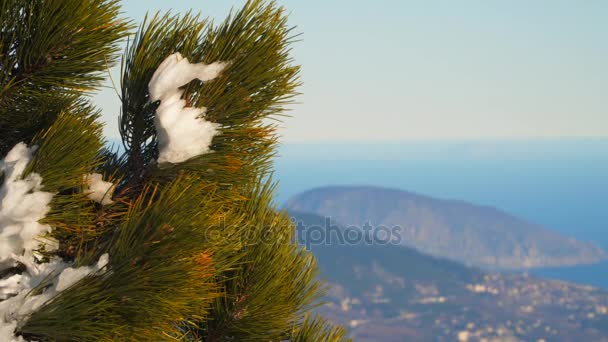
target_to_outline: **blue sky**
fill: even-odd
[[[291,13],[290,21],[303,34],[303,40],[294,47],[295,61],[302,65],[303,93],[290,118],[283,120],[281,132],[285,142],[380,142],[385,141],[589,137],[608,137],[608,104],[606,93],[608,86],[608,1],[590,0],[436,1],[380,0],[376,1],[316,0],[278,0]],[[146,11],[169,10],[184,12],[192,7],[221,21],[231,7],[243,5],[244,1],[209,1],[123,0],[125,14],[139,22]],[[107,125],[106,134],[112,138],[118,135],[116,124],[119,107],[114,90],[105,89],[94,99],[102,107]],[[119,77],[114,69],[115,81]]]

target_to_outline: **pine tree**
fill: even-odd
[[[0,341],[150,341],[173,340],[198,341],[346,341],[344,330],[308,313],[318,304],[323,291],[313,256],[294,241],[294,227],[288,216],[273,204],[272,160],[278,142],[274,124],[267,119],[284,115],[286,105],[292,102],[299,85],[299,67],[294,65],[289,49],[297,36],[288,25],[284,9],[269,1],[251,0],[218,25],[191,12],[182,16],[158,13],[147,18],[132,37],[133,23],[121,17],[118,0],[1,0],[0,5],[0,154],[4,158],[0,164]],[[120,59],[119,41],[131,36],[123,58],[119,101],[123,153],[105,148],[99,111],[90,103],[88,95],[100,87],[106,71]]]

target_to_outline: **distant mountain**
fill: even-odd
[[[399,291],[393,295],[399,296],[416,292],[416,288],[410,288],[402,281],[391,279],[390,274],[407,277],[418,281],[437,284],[443,289],[455,288],[464,283],[479,281],[485,274],[480,270],[449,260],[426,255],[412,248],[392,245],[361,244],[306,244],[319,260],[322,273],[328,277],[330,282],[341,283],[348,283],[349,290],[355,293],[360,294],[374,287],[379,277],[388,283],[394,282],[399,283],[395,288]],[[304,223],[306,227],[319,227],[325,225],[325,218],[313,214],[290,211],[290,215],[295,221]],[[372,271],[371,273],[357,272],[357,266]],[[305,244],[305,241],[300,239],[300,243]],[[400,302],[404,304],[408,302]]]
[[[291,198],[286,205],[287,210],[312,213],[322,216],[329,216],[342,225],[360,227],[368,221],[373,226],[401,226],[402,245],[414,247],[422,252],[477,266],[508,269],[519,269],[595,263],[607,258],[607,254],[595,244],[575,240],[506,213],[496,208],[476,205],[462,201],[439,199],[399,190],[373,187],[325,187],[311,190]]]
[[[355,341],[560,341],[608,341],[608,292],[588,287],[557,281],[548,281],[517,274],[506,275],[481,271],[445,259],[428,256],[408,247],[368,245],[311,244],[310,248],[317,258],[322,277],[330,286],[325,305],[319,309],[323,315],[347,327]],[[291,215],[306,228],[325,226],[325,218],[316,215],[291,211]]]

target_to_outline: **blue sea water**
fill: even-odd
[[[281,156],[275,162],[275,177],[280,183],[278,198],[279,204],[299,192],[315,187],[329,185],[372,185],[397,188],[441,198],[461,199],[479,204],[493,206],[578,239],[592,241],[608,250],[608,138],[580,140],[479,141],[457,142],[414,142],[383,144],[317,144],[285,145],[280,152]],[[608,262],[592,265],[540,270],[531,272],[545,277],[578,282],[608,289]]]

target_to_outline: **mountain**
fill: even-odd
[[[608,341],[608,292],[589,287],[558,281],[544,280],[520,274],[503,274],[484,271],[441,258],[429,256],[409,247],[389,245],[309,243],[309,247],[317,258],[322,277],[329,285],[326,303],[318,309],[325,316],[348,327],[351,336],[356,341],[529,341]],[[325,234],[329,231],[324,218],[316,215],[291,211],[291,216],[305,228],[300,237],[313,235],[310,227],[326,227],[325,231],[313,230]]]
[[[372,226],[399,227],[401,244],[415,248],[425,253],[446,258],[464,263],[488,268],[521,269],[595,263],[605,259],[607,255],[602,249],[592,243],[579,241],[559,234],[539,225],[528,222],[495,208],[477,205],[457,200],[445,200],[399,190],[374,187],[341,187],[335,186],[314,189],[295,196],[286,203],[286,210],[312,213],[322,216],[330,217],[342,225],[362,227],[368,221]]]

